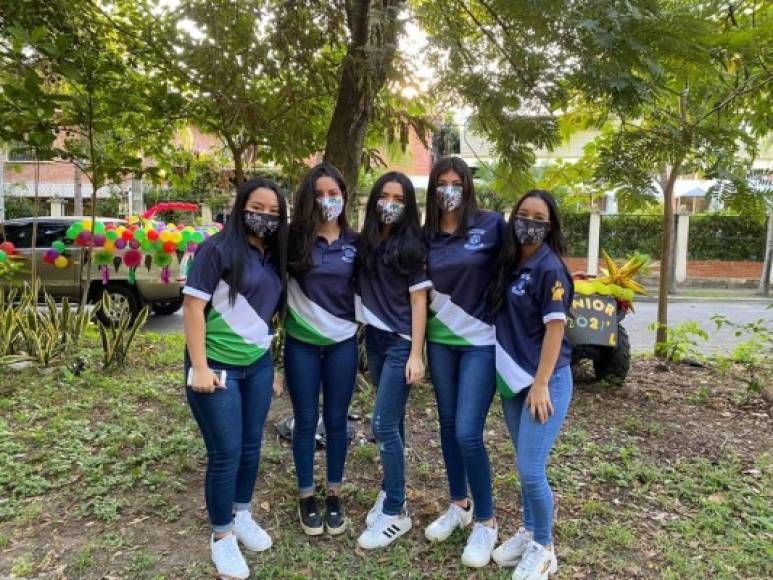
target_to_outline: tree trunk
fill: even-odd
[[[673,195],[674,185],[683,159],[679,158],[668,171],[666,179],[661,182],[664,200],[664,212],[659,283],[656,341],[654,353],[656,357],[663,358],[667,357],[667,349],[663,347],[667,339],[668,317],[667,313],[668,301],[668,294],[672,271],[672,255],[674,220]]]
[[[328,130],[324,159],[338,168],[342,173],[353,201],[357,198],[359,173],[368,125],[372,117],[375,99],[385,84],[391,71],[397,47],[397,37],[401,27],[399,12],[405,4],[405,0],[346,0],[347,22],[351,35],[343,66],[335,110]]]
[[[36,254],[37,244],[38,219],[39,215],[39,192],[40,170],[40,163],[36,151],[35,155],[34,178],[34,192],[33,217],[31,243],[31,280],[33,284],[37,281],[37,258]]]
[[[768,223],[766,241],[766,247],[762,273],[759,286],[761,293],[765,296],[769,296],[770,290],[771,269],[773,266],[773,211],[768,216]]]
[[[82,182],[82,173],[79,167],[75,164],[74,169],[74,216],[82,216],[83,214]]]

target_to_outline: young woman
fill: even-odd
[[[380,450],[383,472],[383,487],[367,518],[368,527],[358,538],[358,545],[365,550],[385,547],[411,529],[412,522],[405,508],[405,474],[403,421],[410,385],[420,380],[424,374],[422,355],[425,334],[427,290],[431,285],[425,274],[426,249],[422,239],[414,188],[407,176],[398,172],[388,172],[374,183],[367,205],[358,258],[358,294],[355,298],[357,320],[367,325],[366,332],[369,374],[377,389],[372,428]]]
[[[494,273],[503,235],[504,219],[497,213],[478,210],[476,202],[472,174],[466,163],[461,158],[447,157],[436,162],[429,177],[425,231],[428,241],[428,274],[432,282],[427,330],[429,367],[438,408],[442,449],[448,480],[451,503],[449,509],[425,529],[425,536],[431,541],[444,541],[458,528],[467,527],[474,518],[475,523],[462,556],[463,565],[481,568],[489,563],[498,535],[493,508],[491,469],[483,438],[483,430],[495,390],[495,361],[493,320],[486,296]],[[468,498],[468,483],[474,502]]]
[[[347,418],[355,380],[358,356],[354,302],[354,263],[356,258],[358,235],[350,229],[346,219],[347,193],[343,178],[333,166],[323,163],[312,168],[305,177],[297,194],[290,233],[288,300],[288,314],[286,320],[285,374],[294,412],[293,456],[295,462],[299,496],[298,514],[302,528],[307,535],[319,535],[326,529],[331,536],[341,534],[347,526],[340,494],[348,443]],[[327,440],[327,495],[324,518],[319,513],[314,496],[314,472],[315,437],[319,414],[320,385],[324,392],[323,417]]]
[[[501,565],[517,566],[513,578],[519,580],[544,580],[558,569],[552,537],[553,497],[545,472],[549,454],[568,411],[573,388],[570,364],[571,348],[564,331],[565,323],[573,297],[573,287],[571,277],[561,258],[566,248],[555,200],[549,192],[534,189],[526,193],[515,206],[509,219],[499,272],[492,293],[495,317],[497,387],[501,394],[505,419],[517,454],[517,469],[522,488],[523,528],[494,551],[494,559]]]
[[[196,255],[184,289],[184,326],[187,347],[185,361],[188,400],[207,447],[208,463],[205,480],[205,496],[212,532],[210,543],[212,558],[219,574],[235,578],[247,578],[250,573],[236,541],[249,550],[262,551],[272,547],[271,537],[252,519],[250,504],[258,471],[263,428],[272,397],[273,369],[270,347],[273,336],[272,319],[283,301],[283,283],[286,266],[287,213],[285,199],[274,182],[262,179],[247,181],[238,191],[232,213],[223,231],[201,245]]]

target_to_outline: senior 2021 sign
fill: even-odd
[[[571,309],[571,315],[567,321],[568,332],[572,343],[590,345],[609,346],[613,347],[617,345],[617,302],[615,297],[597,295],[575,295]]]

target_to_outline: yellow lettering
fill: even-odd
[[[603,301],[599,299],[595,299],[594,301],[593,299],[592,305],[593,309],[599,311],[603,311],[604,309],[604,303]]]
[[[590,328],[593,330],[598,330],[599,328],[599,322],[598,318],[594,317],[593,316],[590,320]]]
[[[605,310],[605,314],[609,316],[613,316],[615,313],[616,307],[614,303],[608,303]]]

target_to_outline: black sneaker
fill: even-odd
[[[327,532],[331,535],[338,535],[344,532],[346,528],[346,522],[344,510],[340,497],[335,495],[328,495],[326,500],[325,525]]]
[[[300,522],[304,532],[308,535],[313,536],[321,535],[324,531],[324,527],[322,518],[318,512],[314,496],[299,499],[298,510]]]

